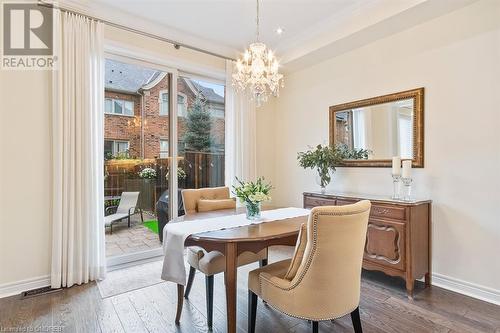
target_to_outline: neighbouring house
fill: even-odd
[[[139,66],[107,59],[105,66],[105,102],[104,151],[106,159],[117,157],[125,157],[145,159],[154,158],[166,158],[169,154],[169,87],[170,77],[168,73]],[[185,130],[185,119],[197,95],[206,104],[212,119],[211,134],[214,144],[211,151],[224,153],[224,119],[225,115],[224,102],[224,97],[218,94],[211,88],[206,87],[194,80],[179,76],[177,87],[179,150],[183,151],[185,147],[182,140]]]

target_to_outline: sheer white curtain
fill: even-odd
[[[226,118],[225,155],[226,163],[225,170],[226,186],[234,185],[235,177],[244,180],[254,180],[256,177],[256,110],[254,101],[250,100],[246,94],[236,92],[231,84],[234,62],[227,59],[226,64]]]
[[[362,148],[366,149],[366,132],[367,128],[365,122],[365,118],[368,111],[362,108],[352,110],[353,124],[353,142],[354,148]]]
[[[74,14],[55,12],[55,50],[58,57],[58,69],[53,73],[52,150],[53,167],[52,180],[52,257],[51,284],[53,288],[68,287],[105,277],[105,249],[103,211],[103,105],[104,83],[103,28],[101,23]]]

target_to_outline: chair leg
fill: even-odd
[[[256,316],[257,306],[257,299],[258,299],[257,295],[250,290],[248,292],[248,333],[255,333]]]
[[[318,333],[319,331],[319,325],[318,321],[313,321],[312,324],[312,332],[314,333]]]
[[[355,333],[362,333],[362,329],[359,311],[359,307],[357,307],[351,314],[352,323],[354,328]]]
[[[112,233],[112,222],[110,225],[110,236]]]
[[[140,211],[141,222],[144,223],[143,212],[143,211],[140,207],[139,211]]]
[[[128,215],[128,228],[130,228],[131,222],[130,215]]]
[[[263,259],[259,261],[259,267],[261,268],[268,265],[268,259],[266,258],[267,259]],[[262,301],[266,306],[267,304],[267,302],[266,301],[262,299]]]
[[[214,282],[214,277],[212,274],[211,276],[207,276],[205,277],[206,287],[206,295],[207,317],[207,321],[208,327],[211,331],[212,327],[213,319],[213,304]]]
[[[187,283],[184,295],[184,298],[188,298],[190,293],[193,282],[195,275],[196,270],[195,268],[191,266],[190,269]]]

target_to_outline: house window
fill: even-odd
[[[160,92],[159,101],[160,106],[159,113],[161,115],[165,115],[166,117],[169,113],[169,98],[168,91],[162,91]],[[178,94],[177,100],[178,106],[178,115],[184,118],[187,114],[187,104],[186,106],[187,101],[186,96],[183,94]]]
[[[225,110],[222,108],[225,106],[221,105],[222,109],[219,107],[213,107],[213,108],[209,106],[210,113],[212,117],[220,119],[224,119],[225,117]]]
[[[111,159],[119,157],[123,158],[128,157],[129,151],[129,142],[127,141],[115,140],[105,140],[104,143],[104,153],[105,159]]]
[[[169,113],[169,104],[168,91],[161,91],[160,94],[159,101],[160,105],[159,114],[167,116]]]
[[[160,139],[160,158],[168,158],[169,152],[169,141],[166,139]]]
[[[178,116],[181,117],[186,117],[187,115],[187,101],[186,96],[182,94],[178,94],[177,98],[178,110]]]
[[[118,99],[106,98],[105,101],[105,113],[110,114],[133,116],[134,114],[134,103],[133,101],[129,101]]]

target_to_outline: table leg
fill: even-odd
[[[184,292],[184,286],[180,284],[177,284],[177,291],[178,295],[177,302],[177,309],[175,321],[175,324],[178,325],[180,324],[180,319],[182,311],[183,306]]]
[[[226,267],[224,275],[226,292],[227,321],[227,333],[236,333],[236,310],[237,302],[236,304],[237,280],[237,243],[226,243],[225,250],[225,259]]]

